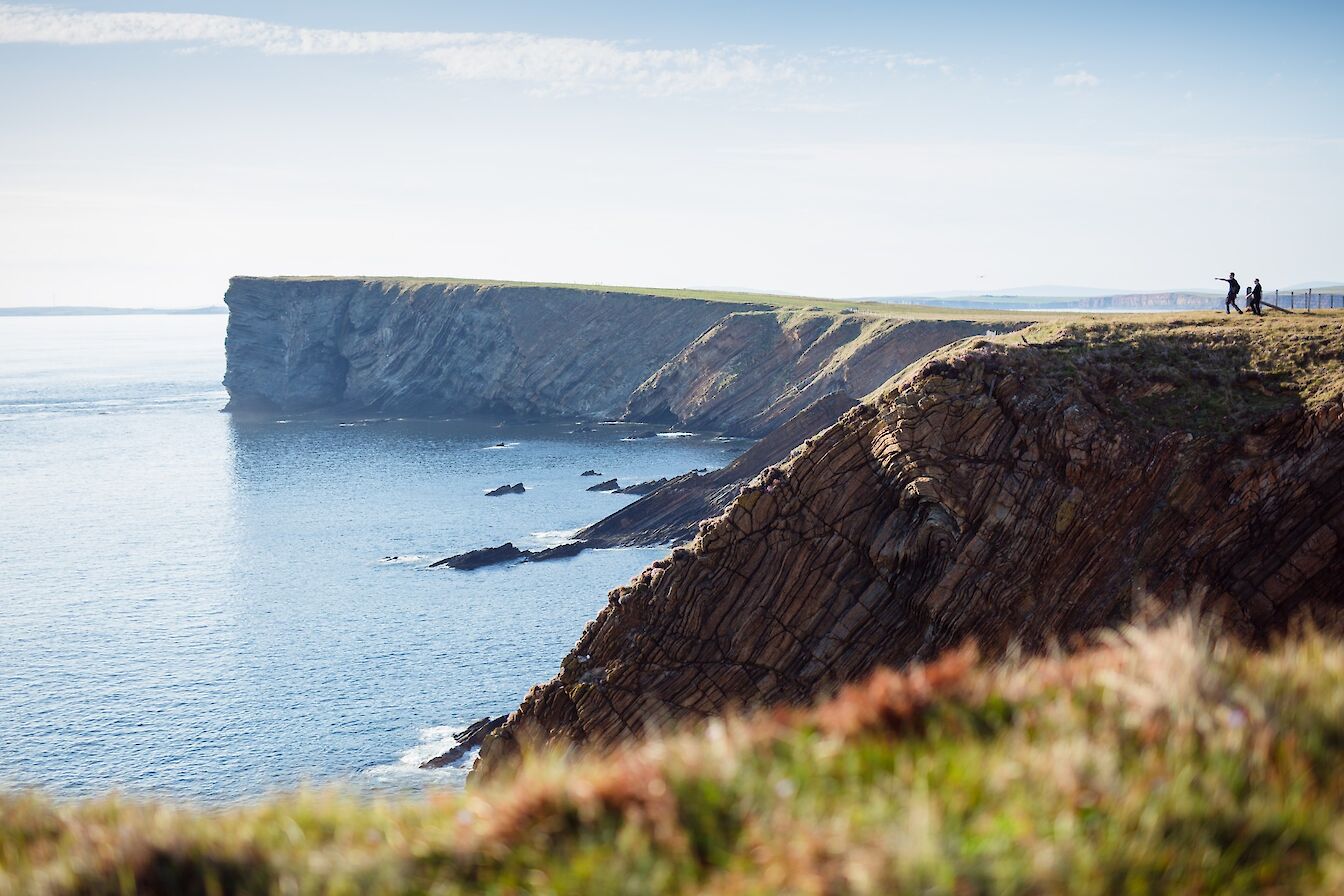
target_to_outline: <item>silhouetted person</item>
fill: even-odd
[[[1240,285],[1235,277],[1235,273],[1231,272],[1228,278],[1214,278],[1228,283],[1228,293],[1225,302],[1225,313],[1230,314],[1232,309],[1236,309],[1238,314],[1243,313],[1241,308],[1237,305],[1236,300],[1240,292]]]
[[[1257,316],[1262,316],[1262,299],[1263,291],[1259,279],[1255,277],[1254,286],[1247,288],[1248,294],[1247,304],[1249,309]]]

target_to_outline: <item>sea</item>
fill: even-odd
[[[547,680],[611,590],[666,553],[664,548],[589,551],[570,559],[465,572],[427,567],[445,555],[510,541],[524,548],[553,545],[635,498],[589,491],[588,468],[626,484],[725,464],[747,447],[709,434],[667,433],[636,439],[646,428],[617,424],[580,427],[575,420],[521,425],[476,419],[312,419],[282,416],[244,422],[223,411],[224,315],[0,317],[0,788],[39,788],[57,798],[118,791],[126,795],[227,803],[300,787],[329,785],[377,793],[461,786],[467,767],[422,771],[418,764],[451,745],[453,734],[477,718],[509,712],[533,685]],[[524,482],[522,495],[485,497],[490,487]]]

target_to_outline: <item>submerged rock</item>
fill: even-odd
[[[510,485],[506,484],[485,492],[485,496],[494,497],[515,494],[523,494],[526,490],[522,482]]]
[[[620,486],[617,479],[610,479],[587,488],[586,491],[593,492],[614,492],[619,490]]]
[[[592,469],[589,469],[580,474],[581,477],[597,477],[601,475],[600,473]]]

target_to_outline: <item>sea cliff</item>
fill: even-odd
[[[224,299],[230,310],[225,381],[232,410],[369,412],[423,415],[486,413],[542,417],[625,418],[760,437],[819,398],[838,391],[858,398],[931,349],[986,330],[984,320],[920,320],[793,302],[789,308],[767,299],[728,295],[707,298],[582,287],[388,279],[235,277]]]
[[[933,354],[809,440],[783,464],[765,469],[693,541],[615,592],[549,682],[534,689],[483,749],[476,773],[491,774],[534,745],[606,747],[673,722],[713,716],[735,706],[809,702],[882,666],[904,667],[971,640],[993,655],[1015,644],[1030,651],[1152,613],[1195,607],[1216,617],[1226,633],[1260,641],[1305,611],[1335,623],[1344,597],[1344,328],[1339,319],[1203,320],[1042,325],[1003,337],[967,341]]]

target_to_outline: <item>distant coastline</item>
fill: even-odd
[[[0,307],[0,317],[65,316],[151,315],[182,315],[227,314],[227,307],[221,305],[192,308],[135,308],[88,306],[40,306]]]

